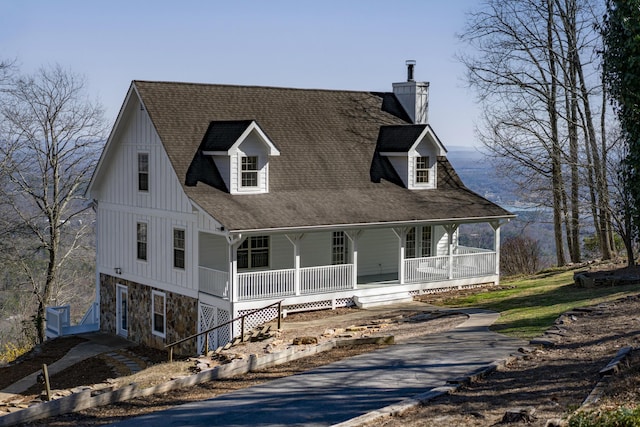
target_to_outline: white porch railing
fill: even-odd
[[[474,247],[462,246],[457,246],[454,250],[454,255],[476,254],[477,253],[489,253],[493,252],[492,250]]]
[[[46,307],[46,333],[47,339],[64,335],[70,324],[70,305],[64,305],[66,306]]]
[[[93,302],[79,323],[79,325],[94,325],[99,324],[99,320],[100,310],[99,304],[97,302]]]
[[[294,287],[295,275],[295,269],[284,269],[282,270],[273,270],[252,272],[240,273],[237,274],[238,284],[238,300],[244,300],[268,298],[281,296],[294,295],[295,291]]]
[[[475,248],[463,248],[464,254],[446,255],[433,257],[405,259],[405,283],[411,283],[437,281],[451,279],[456,279],[490,275],[495,274],[496,268],[496,256],[495,252]],[[470,250],[477,249],[476,253]]]
[[[448,279],[449,275],[449,255],[441,256],[406,259],[405,262],[405,283],[440,281]]]
[[[349,289],[353,288],[353,264],[343,264],[337,265],[300,268],[300,290],[302,294],[308,294],[326,292]]]
[[[494,275],[496,270],[496,253],[482,249],[459,247],[458,254],[409,259],[405,259],[405,283],[422,283]],[[296,295],[296,269],[271,270],[242,272],[237,274],[237,290],[236,301],[276,298]],[[343,264],[300,268],[299,294],[304,295],[353,289],[354,264]],[[200,291],[226,299],[230,298],[229,273],[204,267],[199,267]]]
[[[99,320],[99,304],[95,301],[89,308],[78,325],[70,325],[70,313],[71,315],[70,305],[51,307],[46,307],[46,337],[50,339],[56,337],[97,331],[100,329]]]
[[[228,272],[221,271],[205,267],[199,267],[199,290],[206,293],[226,299],[229,299],[229,276]]]
[[[484,252],[480,253],[459,255],[453,255],[453,279],[481,276],[495,274],[496,268],[496,256],[495,252]]]

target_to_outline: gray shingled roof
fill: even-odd
[[[200,147],[204,151],[227,151],[233,145],[252,122],[252,120],[240,120],[236,121],[212,121],[209,126],[205,134]]]
[[[377,142],[378,151],[383,152],[408,152],[410,149],[427,126],[426,124],[420,124],[418,125],[406,125],[382,126],[380,129]]]
[[[186,193],[194,202],[231,231],[298,228],[339,225],[511,217],[510,213],[467,189],[444,156],[438,159],[438,189],[411,191],[388,177],[384,162],[376,161],[376,145],[381,125],[408,125],[407,116],[392,93],[359,92],[136,81],[135,86],[147,110]],[[207,184],[187,173],[191,165],[193,170],[199,147],[212,121],[235,121],[255,120],[280,151],[280,156],[269,158],[269,194],[239,195],[229,194],[217,171],[213,171]],[[197,168],[208,167],[203,159]]]

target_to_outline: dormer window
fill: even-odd
[[[431,128],[427,123],[420,125],[403,125],[381,126],[371,169],[371,177],[373,182],[379,182],[384,179],[411,190],[424,190],[437,188],[437,169],[438,165],[437,158],[446,154],[446,150]]]
[[[415,176],[416,184],[425,184],[429,183],[429,165],[430,161],[428,156],[421,156],[416,158]]]
[[[254,188],[258,187],[258,157],[256,156],[241,157],[241,186],[244,188]]]
[[[198,152],[187,172],[186,185],[196,185],[198,181],[202,182],[232,194],[263,194],[269,192],[269,166],[271,157],[280,155],[279,151],[256,122],[252,120],[242,121],[217,121],[211,122],[201,144]]]

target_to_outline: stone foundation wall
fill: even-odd
[[[100,330],[107,333],[116,334],[116,289],[118,284],[128,287],[128,339],[134,342],[146,345],[153,348],[163,349],[166,344],[171,343],[196,333],[198,322],[198,300],[193,298],[114,277],[109,275],[100,274]],[[164,292],[166,296],[166,337],[162,338],[152,333],[152,290]],[[196,355],[196,340],[194,339],[177,346],[173,349],[175,354]]]

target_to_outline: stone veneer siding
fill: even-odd
[[[109,275],[100,274],[100,330],[107,333],[116,334],[116,289],[118,284],[128,287],[128,339],[134,342],[146,345],[150,347],[164,350],[165,345],[196,333],[198,322],[198,300],[190,297],[129,281]],[[166,299],[166,337],[162,338],[152,333],[152,317],[151,306],[152,290],[164,292]],[[196,340],[194,339],[174,347],[174,354],[191,355],[196,355]]]

